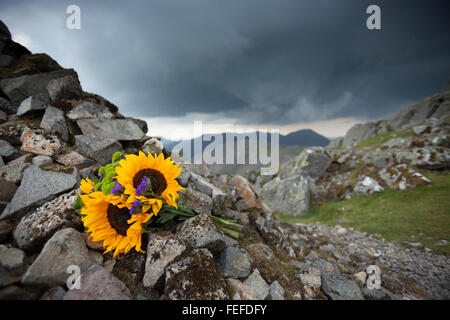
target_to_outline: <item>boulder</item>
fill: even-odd
[[[13,233],[14,238],[20,248],[26,250],[38,248],[42,245],[58,230],[69,227],[79,227],[81,224],[80,216],[73,208],[75,202],[79,191],[75,190],[71,192],[63,194],[35,209],[21,219]]]
[[[243,282],[243,284],[254,290],[258,294],[259,298],[259,300],[264,300],[269,296],[270,288],[270,287],[262,277],[258,269],[255,269],[251,275]]]
[[[285,291],[283,287],[280,285],[278,281],[275,281],[271,283],[269,287],[269,299],[272,300],[284,300],[286,299],[285,295]]]
[[[186,252],[166,268],[166,282],[164,290],[164,294],[168,299],[175,300],[222,300],[229,299],[228,291],[224,279],[217,268],[212,255],[207,249],[194,249],[194,250]]]
[[[50,240],[47,241],[41,252],[36,259],[28,269],[22,279],[23,285],[30,285],[50,287],[52,286],[65,285],[68,278],[71,274],[67,272],[69,266],[74,265],[78,266],[82,272],[86,271],[93,263],[81,234],[73,228],[65,228],[55,233]]]
[[[219,269],[226,278],[246,278],[250,273],[251,264],[249,256],[247,252],[243,249],[235,247],[227,247],[222,253],[218,259],[218,263],[217,264]]]
[[[14,148],[9,142],[4,140],[0,140],[0,156],[3,157],[9,157],[17,153],[17,149]]]
[[[400,164],[398,165],[390,166],[382,169],[378,174],[381,179],[391,188],[397,190],[404,190],[408,188],[413,188],[417,186],[421,186],[431,184],[432,182],[422,174],[416,171],[407,165],[405,164]]]
[[[24,171],[29,165],[28,163],[22,163],[18,163],[8,164],[0,167],[0,177],[8,182],[15,184],[18,184],[22,180]]]
[[[226,282],[228,286],[232,300],[261,300],[261,298],[258,292],[246,285],[245,285],[240,281],[236,279],[233,279],[229,278],[231,279],[226,279]]]
[[[44,167],[49,166],[53,164],[53,161],[51,157],[43,155],[41,155],[34,157],[32,160],[32,164],[33,164],[40,167]]]
[[[56,152],[65,145],[55,136],[38,133],[32,130],[27,128],[25,129],[20,137],[20,140],[22,143],[20,150],[42,155],[53,156]]]
[[[85,168],[95,164],[95,162],[94,161],[87,158],[79,153],[75,151],[68,151],[70,152],[58,154],[56,157],[56,161],[66,166],[74,166],[81,170]]]
[[[202,213],[185,221],[181,226],[177,234],[190,248],[208,248],[212,253],[217,254],[221,252],[226,246],[226,241],[224,233],[217,227],[207,214]]]
[[[117,140],[110,138],[104,138],[92,136],[80,135],[75,136],[75,140],[78,152],[85,156],[91,158],[104,165],[110,163],[113,155],[116,152],[123,152],[122,146]]]
[[[143,279],[143,283],[144,287],[152,287],[156,285],[158,281],[164,273],[167,266],[170,264],[186,250],[186,246],[182,240],[177,236],[166,236],[158,234],[152,234],[150,237],[147,249],[147,257],[145,267],[145,273]]]
[[[130,290],[117,278],[105,269],[98,265],[94,265],[85,272],[80,275],[80,289],[75,288],[71,289],[64,295],[63,300],[131,300],[131,295]]]
[[[59,134],[61,138],[65,141],[69,141],[69,132],[65,117],[63,111],[52,106],[48,106],[45,111],[44,115],[41,121],[40,126],[47,132],[51,134]]]
[[[309,180],[301,175],[297,175],[286,179],[274,179],[263,186],[259,193],[260,198],[268,207],[277,212],[287,215],[303,215],[308,212],[310,204],[310,199]]]
[[[207,195],[195,190],[189,188],[185,188],[185,189],[178,192],[179,196],[180,196],[178,200],[180,204],[185,205],[193,209],[196,213],[210,215],[213,207],[213,202],[212,198]]]
[[[377,181],[370,177],[366,176],[362,176],[359,180],[354,189],[355,193],[361,194],[363,195],[367,195],[371,194],[375,192],[380,192],[384,190],[384,189]]]
[[[17,116],[22,116],[28,113],[35,111],[43,110],[47,108],[49,102],[48,97],[46,94],[38,94],[31,96],[26,99],[22,101],[17,111]]]
[[[21,76],[13,78],[5,78],[0,81],[0,88],[10,101],[12,107],[17,106],[25,99],[31,96],[47,92],[47,84],[53,79],[59,78],[70,75],[77,77],[76,72],[72,69],[62,69],[54,71]]]
[[[77,105],[71,110],[67,114],[67,118],[74,121],[82,119],[111,119],[115,117],[108,108],[102,105],[97,104],[89,101],[85,101]]]
[[[10,272],[11,274],[16,275],[23,273],[24,262],[26,255],[22,250],[12,247],[8,247],[4,245],[0,245],[0,266]]]
[[[49,81],[46,87],[50,98],[53,103],[61,99],[75,99],[81,96],[82,90],[81,86],[76,75],[67,75],[57,78],[53,79]]]
[[[348,130],[342,141],[341,146],[344,147],[354,146],[363,141],[371,137],[375,136],[378,132],[377,122],[369,122],[367,123],[363,123],[354,125],[351,129]]]
[[[74,170],[70,173],[47,171],[43,170],[36,166],[33,165],[24,170],[22,182],[11,201],[7,206],[0,219],[16,219],[21,217],[28,212],[27,211],[44,203],[63,193],[75,188],[79,180],[78,171]]]
[[[325,294],[332,300],[364,300],[360,289],[354,280],[351,279],[342,275],[330,275],[326,273],[322,273],[322,289]]]
[[[135,122],[129,119],[81,119],[76,121],[84,135],[96,136],[102,138],[111,138],[117,140],[129,141],[130,140],[139,140],[145,136],[145,134],[139,127]]]
[[[289,178],[293,176],[300,175],[314,179],[323,176],[330,165],[332,160],[326,152],[324,148],[318,147],[312,147],[304,150],[293,160],[289,161],[281,167],[281,178]]]

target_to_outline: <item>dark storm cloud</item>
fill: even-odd
[[[48,53],[65,67],[73,67],[78,71],[83,86],[112,100],[127,114],[142,117],[181,116],[189,112],[218,113],[238,119],[242,123],[293,123],[352,116],[364,119],[374,119],[387,116],[412,102],[439,91],[450,74],[449,1],[427,1],[301,0],[227,0],[193,0],[173,1],[158,1],[78,1],[82,14],[82,31],[73,31],[65,29],[65,9],[71,2],[56,1],[4,2],[0,5],[0,17],[12,28],[28,34],[41,50]],[[371,3],[381,6],[382,30],[371,31],[366,28],[366,9]]]

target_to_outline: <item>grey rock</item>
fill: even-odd
[[[333,300],[364,300],[360,289],[354,280],[348,278],[342,275],[330,275],[326,273],[322,273],[322,289],[329,298]]]
[[[240,281],[236,279],[233,279],[229,278],[231,279],[226,279],[226,282],[228,286],[230,293],[230,295],[233,300],[261,300],[261,298],[259,294],[253,289],[245,285]]]
[[[50,98],[52,102],[54,102],[64,98],[65,99],[75,99],[79,97],[82,93],[82,89],[77,77],[74,75],[67,75],[62,77],[50,80],[46,87]]]
[[[261,243],[257,243],[255,244],[249,245],[247,249],[252,256],[261,256],[268,260],[272,261],[276,261],[276,257],[271,248],[265,244]]]
[[[37,94],[32,96],[31,96],[26,99],[22,101],[17,111],[17,116],[21,116],[23,115],[34,111],[43,110],[47,108],[49,100],[48,101],[48,96],[44,94]]]
[[[80,178],[83,179],[90,178],[91,180],[93,176],[94,177],[95,174],[93,170],[91,169],[93,168],[85,168],[80,170]]]
[[[26,256],[22,250],[12,247],[8,248],[8,247],[4,245],[0,245],[0,266],[1,266],[13,274],[19,274],[22,272],[24,265],[24,260]]]
[[[63,111],[52,106],[48,106],[45,111],[44,115],[41,121],[40,125],[43,129],[49,133],[54,134],[59,134],[64,141],[69,141],[69,132],[65,117]]]
[[[280,285],[278,281],[275,281],[271,283],[269,290],[269,299],[272,300],[284,300],[286,299],[285,295],[285,291],[283,287]]]
[[[374,289],[362,288],[361,291],[363,295],[366,300],[390,300],[392,299],[390,295],[383,289]]]
[[[143,279],[143,283],[144,287],[152,287],[156,285],[158,281],[164,273],[165,269],[172,261],[183,253],[187,246],[176,236],[164,236],[157,234],[152,234],[150,237],[147,249],[147,257],[145,267],[145,273]]]
[[[129,119],[136,123],[137,126],[141,129],[144,134],[148,132],[148,125],[146,121],[141,119],[129,117],[125,118],[128,119]]]
[[[188,246],[194,248],[206,248],[215,254],[220,253],[226,246],[226,240],[223,233],[213,222],[208,215],[201,213],[194,217],[187,220],[181,225],[180,229],[177,233],[178,236],[185,241]]]
[[[164,294],[168,299],[185,300],[220,300],[229,299],[228,291],[224,280],[216,266],[212,254],[206,249],[196,249],[187,252],[178,258],[170,265],[166,269],[166,282],[164,290]]]
[[[131,300],[131,295],[130,290],[117,278],[99,265],[94,265],[85,272],[81,274],[80,283],[80,289],[72,288],[64,295],[63,300]]]
[[[27,163],[14,163],[12,164],[8,164],[1,167],[0,168],[0,177],[5,180],[11,183],[18,184],[22,180],[24,171],[30,165]]]
[[[66,153],[62,153],[56,156],[56,161],[66,166],[74,166],[78,168],[79,169],[83,169],[85,168],[97,164],[92,160],[87,158],[79,153],[75,151],[70,151]]]
[[[191,175],[191,173],[188,169],[184,168],[176,179],[181,186],[186,187],[187,187],[189,179]]]
[[[9,142],[4,140],[0,140],[0,156],[5,157],[9,157],[14,154],[18,152],[17,151]]]
[[[75,106],[72,110],[67,113],[67,118],[74,121],[81,119],[110,119],[114,118],[114,116],[107,107],[88,101],[82,103]]]
[[[296,175],[301,175],[315,179],[325,174],[326,171],[331,164],[332,160],[326,152],[324,148],[318,147],[312,147],[304,150],[293,160],[289,161],[281,167],[281,178],[289,178]]]
[[[321,273],[319,269],[311,267],[309,267],[306,272],[302,271],[298,276],[304,285],[316,288],[319,288],[321,285]]]
[[[84,135],[90,135],[105,138],[109,138],[126,141],[133,140],[139,140],[145,136],[145,134],[139,127],[135,122],[129,119],[81,119],[76,121]]]
[[[77,135],[75,138],[76,145],[79,153],[95,160],[103,165],[111,162],[112,157],[115,152],[123,152],[122,146],[117,140],[109,138],[104,138],[92,136],[81,135]]]
[[[178,200],[182,205],[185,205],[193,209],[196,213],[210,215],[213,207],[213,202],[212,198],[207,195],[195,190],[189,188],[185,188],[185,189],[178,192],[179,196],[180,196]]]
[[[251,264],[249,256],[247,252],[243,249],[235,247],[227,247],[222,253],[218,259],[218,264],[219,269],[226,278],[246,278],[250,273]]]
[[[42,167],[48,166],[54,163],[51,157],[44,155],[38,155],[32,159],[32,163],[37,166]]]
[[[261,200],[269,207],[274,210],[283,214],[296,216],[297,215],[303,215],[308,212],[310,204],[310,199],[309,180],[300,175],[284,179],[275,179],[265,184],[260,191],[259,195]]]
[[[86,247],[85,242],[79,232],[72,228],[65,228],[55,233],[50,240],[46,243],[41,252],[36,259],[28,269],[22,279],[24,285],[46,286],[48,287],[61,285],[65,285],[70,273],[67,272],[67,268],[72,265],[77,265],[83,273],[93,264],[91,258]]]
[[[350,129],[343,138],[341,146],[346,147],[350,146],[354,146],[368,138],[375,136],[378,132],[377,122],[369,122],[367,123],[357,124]]]
[[[80,217],[73,208],[75,202],[79,191],[75,190],[74,191],[61,195],[54,199],[45,203],[22,218],[14,231],[13,235],[19,247],[26,250],[38,247],[43,244],[58,230],[68,227],[78,227],[81,223]]]
[[[43,170],[36,166],[33,165],[24,170],[22,182],[11,201],[2,214],[1,219],[7,218],[12,219],[16,219],[22,217],[27,211],[44,203],[52,199],[61,193],[66,192],[74,188],[77,184],[79,180],[78,172],[75,168],[71,174],[59,172],[47,171]]]
[[[20,103],[22,101],[30,96],[41,94],[47,92],[47,86],[50,80],[61,77],[67,75],[72,75],[76,76],[76,72],[71,69],[63,69],[61,70],[53,71],[49,72],[23,76],[12,78],[7,78],[0,81],[0,87],[5,95],[8,97],[12,106],[18,106]]]
[[[269,285],[266,282],[262,277],[258,269],[254,269],[253,273],[242,283],[257,292],[261,300],[265,300],[269,295],[270,289]]]
[[[362,176],[359,180],[354,189],[355,192],[359,194],[366,195],[372,194],[372,193],[376,192],[380,192],[384,190],[384,189],[377,181],[372,178],[367,176]]]
[[[424,133],[428,130],[430,129],[427,125],[423,125],[421,126],[417,126],[413,127],[413,131],[416,135],[420,135]]]

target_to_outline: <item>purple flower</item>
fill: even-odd
[[[115,187],[111,190],[111,194],[115,194],[119,192],[122,188],[122,186],[118,181],[114,179],[114,180],[116,183]]]
[[[135,192],[137,196],[139,196],[146,190],[148,186],[147,182],[147,178],[145,176],[141,181],[137,188],[136,187],[136,192]]]
[[[135,200],[133,203],[133,204],[130,210],[130,214],[132,215],[136,214],[136,208],[140,205],[140,201],[139,200]]]

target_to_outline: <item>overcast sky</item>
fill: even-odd
[[[220,128],[279,128],[283,134],[301,128],[311,128],[329,137],[342,136],[355,122],[387,118],[402,108],[441,90],[450,75],[450,0],[421,1],[391,0],[387,1],[343,0],[239,0],[82,1],[42,0],[37,1],[3,0],[0,4],[0,18],[7,24],[15,40],[25,45],[34,53],[45,52],[66,68],[73,68],[77,71],[84,90],[102,95],[117,105],[124,115],[148,119],[151,134],[171,138],[175,129],[192,127],[194,120],[203,120],[205,126]],[[381,7],[381,30],[367,30],[366,25],[366,9],[372,3]],[[81,30],[66,29],[66,7],[75,3],[81,8]]]

